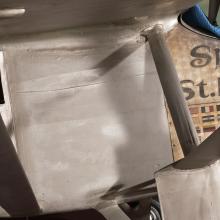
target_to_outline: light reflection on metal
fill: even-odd
[[[23,9],[0,9],[0,19],[3,18],[9,18],[21,16],[25,14],[26,10],[22,8]]]

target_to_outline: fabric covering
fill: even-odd
[[[220,27],[218,26],[216,26],[211,23],[210,22],[207,17],[203,11],[200,7],[199,5],[195,5],[195,6],[186,11],[182,16],[183,21],[185,22],[192,27],[196,29],[201,29],[207,32],[208,32],[214,36],[220,38]]]

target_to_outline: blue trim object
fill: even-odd
[[[203,11],[200,7],[199,5],[196,5],[194,6],[185,12],[182,16],[183,21],[185,22],[192,27],[196,29],[204,30],[204,31],[208,32],[214,36],[220,38],[220,27],[218,26],[216,26],[211,23],[210,22],[207,17]]]

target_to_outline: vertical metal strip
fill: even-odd
[[[220,0],[209,0],[209,11],[208,15],[209,21],[213,24],[217,24],[216,21],[216,20],[218,13],[220,4]]]
[[[184,96],[174,63],[173,62],[165,40],[164,33],[162,26],[156,25],[154,28],[146,32],[146,36],[149,42],[151,50],[155,63],[156,67],[160,80],[167,103],[170,110],[171,114],[174,124],[184,155],[186,155],[191,151],[193,147],[199,144],[197,135],[190,113],[186,102]]]

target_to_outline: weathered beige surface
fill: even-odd
[[[6,45],[4,53],[9,83],[18,153],[43,212],[49,212],[79,209],[90,207],[100,207],[100,203],[106,203],[101,198],[111,187],[121,184],[126,187],[138,184],[152,178],[154,172],[172,162],[172,153],[170,143],[168,126],[162,91],[156,72],[148,45],[137,41],[139,33],[129,31],[120,38],[117,32],[103,44],[98,44],[99,34],[111,36],[112,30],[105,29],[95,34],[96,38],[87,37],[87,44],[82,48],[77,47],[75,35],[72,33],[62,39],[56,40],[51,44],[50,40],[46,41],[47,49],[31,50],[36,47],[36,43],[13,45],[16,50]],[[84,34],[82,39],[86,39],[86,34]]]
[[[183,159],[163,169],[156,173],[156,181],[164,220],[177,220],[175,219],[183,220],[187,219],[204,220],[210,219],[217,220],[220,218],[219,210],[220,194],[220,180],[219,176],[220,172],[220,150],[219,146],[220,140],[220,128],[210,136]]]
[[[187,102],[191,112],[194,123],[198,133],[198,136],[201,142],[205,140],[211,133],[218,128],[220,124],[219,113],[217,106],[220,105],[219,80],[220,75],[219,62],[219,55],[220,41],[218,40],[199,35],[191,31],[186,29],[182,25],[177,25],[173,30],[168,33],[167,42],[175,64],[181,82],[184,89],[189,88],[184,93],[188,98]],[[183,156],[175,130],[171,120],[169,119],[171,126],[170,125],[172,144],[176,160],[181,159]],[[199,86],[202,81],[204,84],[203,91],[205,95],[201,96]],[[192,55],[192,51],[203,55],[206,57],[196,57]],[[188,91],[192,91],[194,96],[188,97]],[[212,120],[207,121],[203,119],[210,116]],[[209,109],[202,113],[202,108],[205,108]]]
[[[12,18],[0,18],[0,35],[17,34],[29,33],[43,31],[48,31],[72,27],[89,25],[94,24],[101,24],[105,23],[133,17],[149,16],[151,18],[161,19],[161,16],[175,15],[181,11],[194,5],[199,0],[187,0],[189,1],[176,0],[100,0],[57,0],[0,0],[0,9],[25,9],[26,11],[24,15],[18,14],[18,16],[12,16]]]
[[[219,207],[220,199],[220,181],[219,177],[220,173],[220,164],[219,160],[213,164],[200,169],[194,170],[182,171],[169,167],[158,174],[156,179],[162,208],[163,218],[165,220],[184,220],[188,219],[199,220],[205,220],[209,219],[216,220],[220,219]]]

